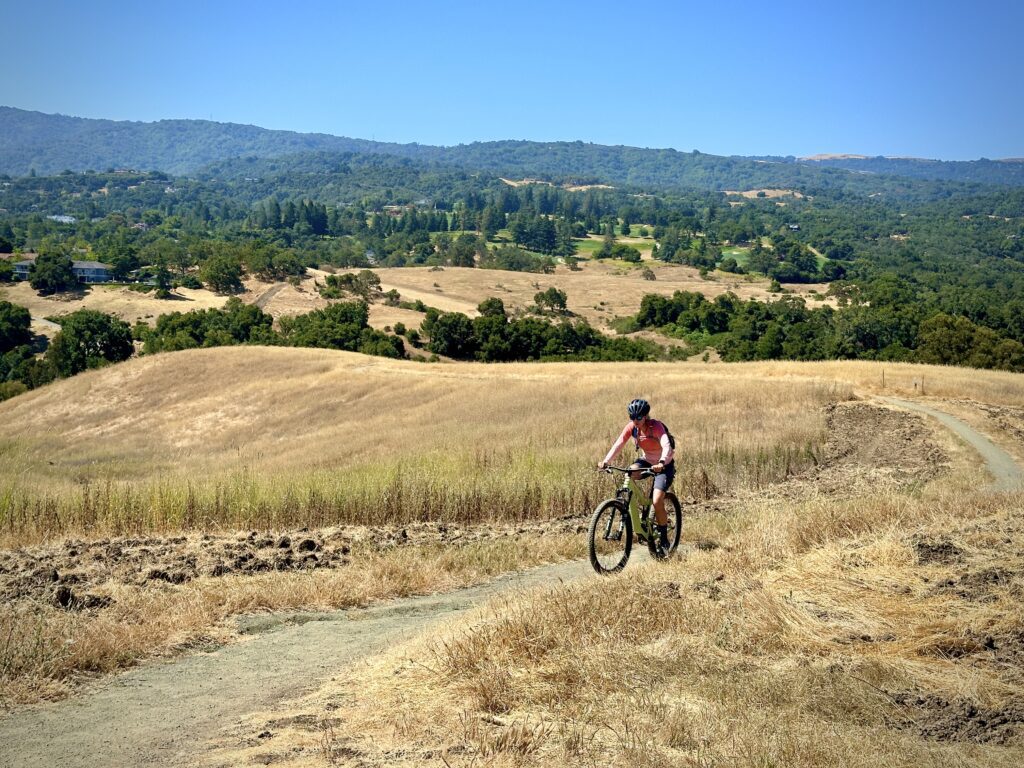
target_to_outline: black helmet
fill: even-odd
[[[634,421],[644,418],[650,413],[650,405],[645,399],[635,399],[629,403],[627,410],[630,419]]]

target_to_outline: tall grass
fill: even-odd
[[[661,365],[427,366],[310,350],[224,349],[162,355],[87,374],[2,404],[3,432],[0,436],[0,541],[15,544],[70,534],[116,535],[179,530],[421,521],[516,521],[584,512],[608,495],[612,481],[592,470],[625,422],[624,404],[637,395],[647,396],[677,438],[678,472],[675,491],[701,499],[717,492],[761,487],[814,464],[824,433],[823,404],[851,396],[847,385],[813,378],[775,378],[763,374],[720,377],[695,367]],[[171,376],[189,379],[186,389],[169,383]]]

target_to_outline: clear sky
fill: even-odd
[[[731,154],[809,155],[826,152],[964,159],[1024,157],[1024,3],[1020,0],[791,2],[784,0],[669,2],[451,1],[289,2],[0,0],[0,105],[85,117],[149,121],[167,118],[195,118],[388,141],[446,145],[496,139],[575,140]]]

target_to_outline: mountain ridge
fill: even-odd
[[[270,158],[305,152],[323,152],[392,155],[477,170],[570,175],[634,186],[695,186],[713,189],[718,177],[742,171],[749,175],[751,186],[770,183],[834,186],[842,180],[828,173],[855,171],[918,179],[1024,186],[1024,163],[1017,159],[954,161],[838,154],[822,154],[802,158],[726,156],[667,148],[645,148],[574,141],[545,142],[506,140],[442,146],[414,143],[400,144],[324,134],[268,129],[253,125],[196,119],[165,119],[149,122],[86,118],[0,106],[0,174],[18,176],[116,168],[157,170],[177,175],[189,175],[214,162],[245,157]],[[765,161],[778,165],[775,175],[754,167]]]

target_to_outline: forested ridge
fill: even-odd
[[[842,158],[814,161],[777,157],[754,158],[718,156],[699,152],[601,145],[582,142],[491,141],[447,147],[380,142],[321,134],[308,134],[201,120],[163,120],[150,123],[87,119],[0,107],[0,172],[17,177],[34,172],[41,175],[72,171],[119,169],[156,170],[177,175],[191,174],[212,163],[239,158],[279,157],[302,152],[381,154],[426,161],[476,171],[556,178],[584,183],[597,182],[662,189],[700,189],[721,190],[772,186],[908,194],[908,185],[892,180],[899,178],[1024,186],[1024,162],[982,160],[961,162],[883,158]]]

